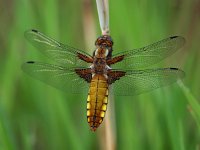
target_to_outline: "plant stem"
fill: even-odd
[[[108,35],[110,34],[109,27],[109,9],[108,0],[96,0],[98,13],[100,25],[102,33],[102,35]]]

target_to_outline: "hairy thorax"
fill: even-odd
[[[95,74],[106,74],[107,72],[108,67],[107,69],[106,59],[104,58],[96,58],[95,56],[93,64],[93,70]]]

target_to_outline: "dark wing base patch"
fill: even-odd
[[[78,58],[79,58],[84,61],[88,63],[93,63],[93,58],[91,57],[89,57],[83,54],[79,53],[77,53]]]
[[[107,80],[108,84],[112,84],[113,83],[117,80],[118,80],[122,77],[125,76],[126,72],[122,71],[109,71],[108,74],[108,82]]]
[[[107,61],[108,66],[109,65],[114,64],[123,60],[124,59],[124,55],[120,55],[122,56],[117,56]]]
[[[90,68],[86,68],[88,69],[75,69],[75,72],[82,78],[89,83],[91,82],[92,77],[92,73]]]

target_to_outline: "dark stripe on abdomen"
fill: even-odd
[[[94,75],[94,76],[91,81],[90,86],[90,87],[87,100],[87,120],[90,126],[92,131],[95,131],[102,122],[104,117],[105,117],[105,113],[107,109],[108,99],[108,86],[107,79],[102,75]]]

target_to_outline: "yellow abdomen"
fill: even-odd
[[[95,131],[102,122],[104,117],[105,117],[105,113],[107,108],[108,98],[108,84],[106,78],[105,79],[104,75],[94,75],[94,76],[91,81],[90,86],[90,87],[87,100],[87,120],[90,126],[92,131]]]

